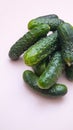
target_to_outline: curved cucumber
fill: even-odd
[[[37,84],[38,77],[31,71],[29,70],[27,70],[23,72],[23,79],[29,86],[30,87],[34,90],[38,92],[47,96],[51,95],[52,96],[62,96],[66,94],[67,92],[67,87],[65,85],[61,84],[57,84],[53,85],[50,89],[44,89],[44,90],[39,88]]]
[[[58,31],[59,35],[62,48],[62,56],[67,65],[70,66],[72,64],[73,60],[73,26],[68,23],[64,23],[62,24],[58,27]]]
[[[39,88],[37,86],[37,82],[38,78],[35,73],[34,73],[30,70],[25,70],[23,73],[23,80],[30,86],[34,89],[39,90]]]
[[[68,91],[66,85],[62,84],[58,84],[60,83],[56,84],[58,83],[54,84],[49,90],[49,95],[56,96],[64,96],[67,92]]]
[[[61,74],[63,69],[63,64],[61,54],[60,52],[56,52],[50,61],[47,67],[38,80],[38,84],[39,88],[43,89],[47,89],[54,85],[56,82],[58,78]]]
[[[37,42],[35,42],[37,43],[33,45],[24,53],[23,57],[25,64],[30,65],[28,66],[32,66],[40,62],[41,61],[54,51],[56,50],[58,41],[58,36],[57,32],[53,32],[55,33],[51,34],[48,36],[44,38],[43,38]]]
[[[66,66],[65,70],[66,76],[68,80],[73,81],[73,65],[69,66],[71,67]]]
[[[9,57],[13,60],[17,60],[22,53],[26,50],[37,41],[42,37],[47,36],[45,35],[49,32],[50,28],[47,24],[41,24],[41,25],[34,28],[30,31],[28,32],[14,44],[10,49],[9,53]]]
[[[46,15],[48,16],[44,16],[38,17],[37,18],[30,20],[32,21],[29,21],[28,25],[28,29],[31,29],[38,25],[43,24],[41,23],[48,24],[50,26],[50,30],[53,31],[57,30],[57,28],[60,24],[64,22],[64,21],[60,19],[59,20],[57,16],[53,15]]]

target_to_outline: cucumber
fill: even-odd
[[[73,81],[73,63],[70,67],[66,65],[65,72],[66,76],[68,80]]]
[[[37,84],[38,77],[31,71],[29,70],[25,70],[23,73],[23,79],[28,85],[28,86],[37,92],[38,92],[46,96],[50,96],[48,95],[55,96],[64,96],[67,92],[67,87],[65,85],[61,84],[57,84],[53,85],[50,89],[44,89],[44,90],[39,88]]]
[[[60,39],[62,51],[62,56],[66,64],[69,66],[73,63],[73,26],[68,23],[64,23],[62,24],[58,27],[58,31]]]
[[[49,61],[49,57],[45,59],[39,63],[33,66],[32,67],[32,68],[37,76],[39,76],[43,73],[47,66]]]
[[[10,49],[9,53],[9,57],[13,60],[17,60],[22,53],[26,50],[33,44],[37,41],[42,37],[47,36],[45,35],[49,32],[50,28],[47,24],[41,24],[41,25],[34,28],[30,31],[28,32],[15,43]]]
[[[49,90],[49,95],[56,96],[64,96],[67,92],[68,91],[66,85],[57,83],[53,85]]]
[[[35,24],[33,20],[36,20],[38,22],[39,21],[43,21],[44,23],[45,19],[47,22],[48,19],[57,18],[59,17],[55,14],[49,14],[51,15],[46,15],[38,17],[29,21],[28,24],[28,29],[32,29],[32,28],[37,25],[35,25],[36,23]]]
[[[37,42],[35,42],[37,43],[33,45],[24,53],[23,58],[23,59],[25,63],[26,64],[30,66],[32,66],[39,63],[41,61],[48,56],[50,55],[48,54],[50,54],[57,49],[58,43],[58,36],[57,31],[55,32],[52,34],[51,34],[48,36],[44,38],[43,38]]]
[[[34,89],[39,90],[39,88],[37,86],[38,75],[37,77],[36,74],[30,70],[25,70],[23,73],[23,80],[30,86]]]
[[[57,28],[60,24],[64,22],[64,21],[60,19],[55,15],[46,15],[48,16],[44,16],[38,17],[37,18],[30,20],[32,21],[29,21],[28,25],[28,29],[31,29],[38,25],[42,24],[43,23],[48,24],[50,26],[50,30],[53,31],[57,30]]]
[[[38,83],[39,88],[44,89],[48,89],[53,86],[56,82],[58,78],[61,74],[63,69],[63,63],[62,59],[61,54],[60,52],[56,52],[50,61],[47,67],[40,77],[39,76]]]

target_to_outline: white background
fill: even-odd
[[[10,48],[15,42],[17,40],[23,35],[27,32],[27,24],[30,19],[43,15],[52,14],[52,13],[56,14],[62,19],[73,24],[73,1],[71,0],[60,0],[62,1],[56,0],[0,0],[0,130],[73,130],[73,82],[69,82],[64,76],[61,76],[58,81],[60,83],[65,83],[68,87],[68,91],[67,95],[61,98],[48,98],[38,95],[40,94],[35,93],[27,87],[27,85],[23,82],[22,75],[23,71],[26,69],[31,69],[23,63],[22,57],[19,61],[15,62],[11,61],[8,56],[8,52]]]

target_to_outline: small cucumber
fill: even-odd
[[[47,24],[41,24],[41,25],[34,28],[28,32],[14,44],[10,49],[9,53],[9,57],[13,60],[17,60],[22,53],[26,50],[33,44],[37,41],[42,37],[47,36],[45,35],[49,32],[50,28]]]
[[[57,30],[57,28],[60,24],[64,22],[63,20],[59,19],[58,18],[56,15],[46,15],[48,16],[44,16],[38,17],[37,18],[30,20],[32,21],[29,21],[28,25],[28,29],[31,29],[38,25],[43,24],[41,23],[48,24],[50,26],[50,30],[53,31]]]
[[[37,77],[35,73],[34,73],[30,70],[25,70],[23,73],[23,80],[34,89],[40,90],[39,89],[37,86],[38,75]]]
[[[50,61],[47,67],[40,77],[39,76],[38,83],[39,88],[44,89],[48,89],[55,84],[58,78],[61,74],[63,69],[63,63],[62,59],[61,54],[60,52],[56,52]]]
[[[31,71],[29,70],[27,70],[23,72],[23,79],[29,86],[30,87],[37,92],[38,92],[46,96],[52,95],[50,96],[64,96],[67,92],[67,87],[65,85],[61,84],[57,84],[53,85],[50,89],[44,89],[44,90],[39,88],[37,84],[38,77]]]
[[[67,79],[71,81],[73,81],[73,63],[70,67],[66,65],[65,71]]]
[[[49,57],[46,59],[45,59],[39,63],[33,66],[32,67],[36,75],[39,76],[43,73],[47,66],[49,61]]]
[[[55,14],[49,14],[51,15],[46,15],[38,17],[29,21],[28,25],[28,29],[32,29],[35,25],[36,27],[36,23],[34,21],[35,19],[36,21],[41,23],[41,21],[45,22],[45,20],[48,21],[48,19],[57,18],[59,17]],[[47,22],[46,21],[46,23],[47,23]]]
[[[66,64],[69,66],[73,63],[73,26],[68,23],[64,23],[62,24],[58,27],[58,31],[60,39],[62,51],[62,56]]]
[[[62,84],[58,84],[60,83],[56,84],[58,83],[54,84],[49,90],[49,95],[54,96],[64,96],[67,92],[68,91],[66,85]]]
[[[43,38],[37,42],[35,42],[37,43],[33,45],[24,53],[23,58],[23,59],[25,63],[26,64],[30,66],[32,66],[39,63],[41,61],[54,51],[55,51],[58,45],[58,36],[57,31],[55,32],[44,38]]]

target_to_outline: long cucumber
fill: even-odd
[[[23,59],[25,63],[26,64],[30,66],[32,66],[38,63],[45,58],[50,54],[57,49],[58,43],[58,36],[57,31],[55,32],[44,38],[43,38],[30,47],[24,54],[23,57]]]
[[[16,41],[15,45],[14,43],[10,49],[9,53],[9,57],[13,60],[17,60],[22,53],[26,50],[37,41],[42,37],[46,36],[50,29],[50,27],[46,24],[41,24],[41,25],[34,28],[28,32],[22,37],[17,41]]]

